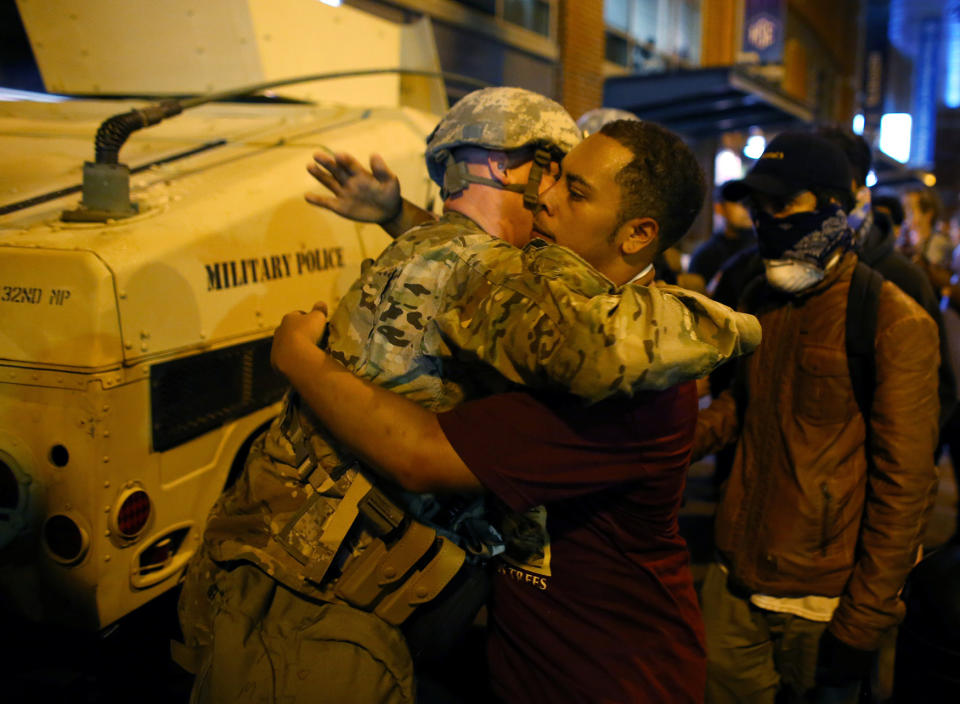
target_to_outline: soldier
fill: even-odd
[[[754,348],[760,334],[755,320],[683,291],[627,287],[614,296],[610,282],[568,251],[550,247],[517,250],[528,236],[532,217],[523,202],[535,201],[539,177],[553,154],[569,150],[580,137],[568,115],[555,102],[518,88],[480,90],[462,99],[440,123],[428,142],[427,158],[432,177],[443,185],[446,216],[399,238],[358,279],[331,318],[327,347],[350,370],[432,409],[446,410],[468,397],[504,388],[506,381],[571,388],[588,399],[645,387],[663,387],[705,373],[723,360]],[[414,697],[413,665],[408,645],[419,650],[418,632],[443,640],[441,629],[422,626],[429,614],[442,612],[444,623],[473,617],[462,603],[480,604],[473,565],[454,530],[472,526],[454,502],[442,505],[376,487],[372,475],[335,441],[295,393],[289,396],[277,421],[254,445],[243,474],[212,510],[200,552],[187,574],[180,606],[184,634],[198,674],[195,701],[279,700],[412,702]],[[654,342],[665,328],[673,335],[669,345]],[[625,232],[627,258],[638,243]],[[491,310],[504,313],[495,326]]]

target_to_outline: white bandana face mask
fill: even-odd
[[[767,282],[773,287],[785,293],[794,294],[808,289],[823,280],[825,274],[833,268],[841,258],[841,252],[834,252],[823,269],[809,262],[792,259],[763,259]]]
[[[774,288],[783,292],[793,294],[803,291],[817,284],[824,278],[825,272],[812,264],[789,259],[768,260],[763,260],[767,282]]]

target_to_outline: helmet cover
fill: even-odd
[[[469,145],[491,150],[509,151],[528,146],[540,146],[564,154],[581,141],[580,130],[567,111],[555,101],[529,90],[513,87],[493,87],[474,91],[463,97],[447,112],[427,139],[426,162],[431,179],[443,186],[443,174],[448,154],[457,147]]]

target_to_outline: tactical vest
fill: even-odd
[[[339,446],[293,392],[285,400],[282,414],[253,446],[243,476],[217,501],[205,532],[206,551],[216,562],[249,561],[288,587],[311,598],[350,605],[373,612],[392,625],[401,625],[421,606],[434,600],[441,592],[456,593],[464,580],[487,556],[503,550],[499,536],[485,521],[480,499],[453,496],[438,500],[383,488],[384,483]],[[494,263],[500,250],[516,260],[516,249],[483,233],[467,218],[456,216],[406,235],[389,247],[375,264],[368,264],[330,321],[329,352],[358,374],[397,391],[435,411],[448,410],[468,396],[502,390],[506,383],[495,374],[469,374],[453,362],[440,362],[426,351],[442,351],[442,343],[433,337],[427,324],[436,312],[454,303],[442,290],[449,271],[463,264],[459,257],[465,243],[491,249]],[[485,596],[479,593],[477,609]]]

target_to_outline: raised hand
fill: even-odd
[[[346,153],[331,154],[326,152],[316,152],[314,156],[314,163],[308,165],[307,171],[330,192],[309,192],[304,195],[308,202],[327,209],[351,220],[383,224],[398,217],[403,209],[398,178],[388,167],[383,158],[377,154],[371,155],[369,171],[351,155]]]

